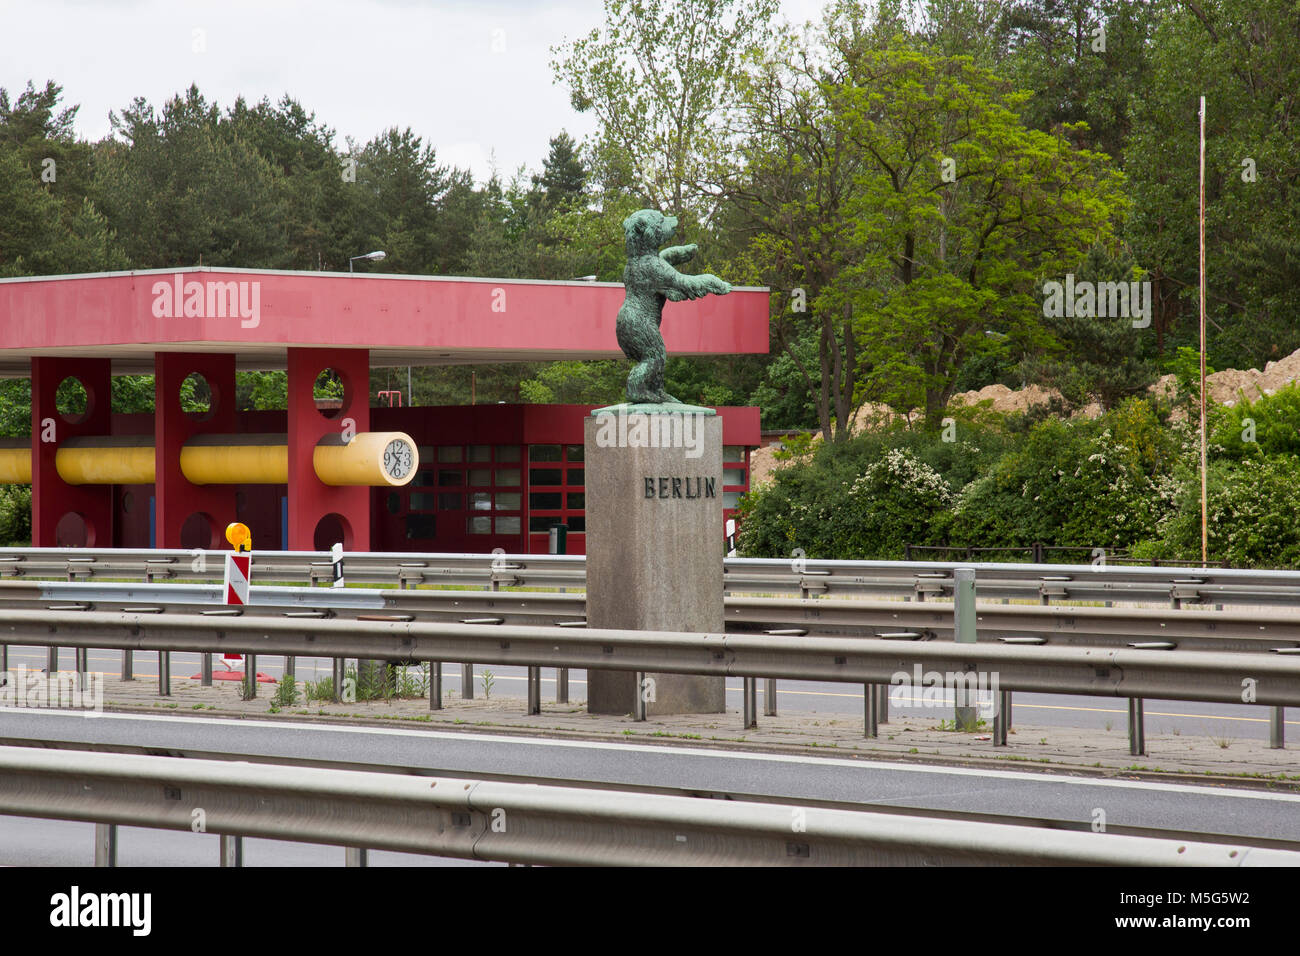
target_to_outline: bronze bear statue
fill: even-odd
[[[628,376],[627,397],[632,404],[681,404],[663,388],[666,351],[660,328],[664,302],[700,298],[707,294],[724,295],[732,290],[728,283],[711,274],[687,275],[678,272],[673,266],[689,261],[698,250],[695,244],[659,249],[673,237],[679,220],[650,209],[642,209],[624,220],[627,260],[624,272],[625,300],[617,316],[616,328],[617,340],[625,355],[635,363]]]

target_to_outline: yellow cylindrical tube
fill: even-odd
[[[155,480],[155,455],[152,436],[111,436],[67,439],[58,449],[55,456],[55,465],[61,479],[70,485],[135,484],[152,484]]]
[[[30,484],[32,480],[32,454],[30,442],[24,441],[20,446],[16,443],[0,445],[0,484]]]
[[[286,435],[199,435],[182,446],[179,463],[183,476],[193,484],[286,484],[288,480],[288,451]],[[320,481],[333,486],[403,486],[412,480],[419,464],[415,442],[403,432],[358,433],[346,445],[341,434],[324,439],[313,449],[313,466]],[[65,440],[55,453],[55,466],[62,480],[73,485],[150,484],[155,482],[155,453],[153,436],[124,436],[82,437]],[[24,484],[32,482],[32,454],[29,445],[0,444],[0,484]]]
[[[287,438],[282,435],[224,435],[220,436],[203,436],[193,439],[182,448],[180,455],[180,468],[187,480],[196,485],[217,484],[286,484],[288,480],[288,457]]]
[[[358,433],[346,445],[341,435],[322,439],[313,451],[313,467],[323,484],[334,486],[374,485],[403,486],[412,480],[419,465],[418,454],[414,441],[406,434],[399,432]]]

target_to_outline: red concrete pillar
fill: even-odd
[[[199,434],[232,434],[235,430],[235,356],[231,354],[158,352],[155,356],[155,541],[158,548],[199,547],[212,550],[226,547],[224,527],[236,519],[236,485],[192,485],[180,471],[180,450],[187,440]],[[192,372],[204,377],[212,394],[209,409],[203,414],[184,412],[180,398],[182,384]],[[278,528],[261,530],[268,542],[278,539]],[[196,514],[188,539],[183,540],[182,530],[191,516]],[[258,529],[253,529],[256,544]]]
[[[72,437],[109,435],[111,428],[111,365],[109,359],[36,357],[31,360],[32,380],[32,462],[33,466],[32,535],[33,545],[39,547],[83,546],[104,548],[113,546],[113,486],[67,485],[59,476],[54,462],[59,444]],[[84,415],[64,417],[56,408],[56,393],[61,382],[69,377],[80,381],[86,393],[87,404]]]
[[[367,349],[337,349],[287,348],[287,359],[289,473],[288,478],[288,546],[290,550],[317,550],[316,544],[328,549],[341,534],[346,551],[366,551],[370,549],[370,487],[330,487],[317,478],[312,462],[316,442],[327,436],[369,431],[369,355]],[[313,390],[321,370],[333,369],[343,381],[344,397],[340,409],[317,410]],[[322,539],[317,542],[317,526],[322,525]]]

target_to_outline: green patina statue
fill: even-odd
[[[711,274],[687,275],[678,272],[674,266],[689,261],[698,250],[695,244],[659,249],[674,236],[678,219],[665,216],[656,210],[642,209],[624,220],[627,260],[624,272],[625,300],[617,316],[616,331],[618,344],[629,359],[635,363],[628,377],[627,398],[634,405],[674,405],[688,408],[666,392],[664,386],[666,351],[660,328],[665,302],[700,298],[708,294],[723,295],[732,291],[728,283]]]

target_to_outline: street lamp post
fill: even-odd
[[[386,251],[378,250],[369,253],[352,257],[349,258],[349,273],[353,272],[353,262],[357,260],[378,261],[382,260],[386,258]]]

